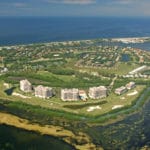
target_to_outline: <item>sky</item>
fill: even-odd
[[[150,16],[150,0],[0,0],[0,16],[82,16],[110,16],[114,16],[123,17],[130,16],[130,17],[134,16],[138,17],[139,16],[145,17]]]

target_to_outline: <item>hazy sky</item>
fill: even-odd
[[[150,0],[0,0],[0,16],[150,16]]]

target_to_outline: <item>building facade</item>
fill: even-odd
[[[118,95],[124,94],[127,90],[128,89],[124,86],[121,87],[116,89],[115,88],[115,93]]]
[[[37,97],[44,98],[49,98],[53,96],[53,91],[51,87],[45,87],[41,85],[38,86],[34,88],[35,92],[35,96]]]
[[[20,90],[24,92],[32,92],[32,85],[26,78],[25,80],[21,80],[20,83]]]
[[[105,97],[107,97],[107,88],[104,86],[101,86],[97,87],[93,87],[89,88],[89,97],[93,99],[97,99]]]
[[[74,88],[75,89],[62,89],[61,92],[61,99],[64,101],[75,101],[79,100],[79,90]]]

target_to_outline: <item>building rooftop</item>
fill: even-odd
[[[99,86],[97,87],[92,87],[89,89],[98,90],[96,89],[102,90],[106,90],[108,89],[104,86]]]
[[[34,88],[41,90],[39,89],[44,90],[52,90],[52,88],[51,87],[47,87],[40,85],[39,85],[36,87]]]
[[[122,86],[118,88],[115,90],[121,91],[126,89],[126,87],[124,86]]]
[[[67,89],[62,89],[62,91],[67,92],[79,92],[79,90],[75,88],[71,89],[69,89],[65,88]]]
[[[26,78],[25,80],[21,80],[20,83],[28,84],[31,85],[31,84]]]

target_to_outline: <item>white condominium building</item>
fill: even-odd
[[[93,87],[89,88],[89,97],[93,99],[97,99],[105,97],[107,97],[107,88],[104,86],[101,86],[97,87]]]
[[[51,87],[45,87],[41,85],[38,86],[34,88],[35,92],[35,96],[37,97],[44,98],[49,98],[53,96],[53,91]]]
[[[128,89],[124,86],[121,87],[116,89],[115,92],[115,93],[119,95],[124,94],[127,90]]]
[[[20,90],[22,90],[24,92],[32,92],[32,85],[26,78],[25,80],[21,80],[20,83]]]
[[[61,99],[64,101],[75,101],[79,100],[79,90],[74,88],[75,89],[62,89],[61,92]]]
[[[126,88],[129,90],[135,88],[136,85],[135,82],[128,82],[130,83],[126,84]]]

